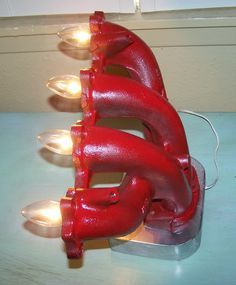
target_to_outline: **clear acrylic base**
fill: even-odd
[[[164,230],[147,228],[142,224],[135,232],[123,237],[108,239],[112,250],[124,253],[155,258],[171,260],[181,260],[191,255],[199,248],[201,240],[201,229],[204,203],[205,181],[205,172],[203,166],[196,160],[192,158],[192,165],[195,169],[199,180],[201,195],[198,204],[195,216],[189,221],[187,226],[183,232],[176,234],[174,234]],[[191,231],[193,227],[197,229],[194,236],[191,236]]]

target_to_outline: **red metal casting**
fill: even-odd
[[[66,245],[67,254],[69,258],[78,258],[82,256],[83,250],[83,240],[112,236],[117,236],[121,234],[125,234],[136,229],[143,221],[150,207],[151,195],[152,190],[148,182],[139,178],[126,176],[121,186],[117,187],[96,189],[69,189],[66,198],[61,199],[61,208],[63,219],[62,236]]]
[[[151,89],[143,85],[128,78],[107,74],[96,73],[92,70],[81,70],[80,76],[82,85],[82,106],[84,113],[84,118],[86,125],[93,124],[100,118],[123,117],[133,117],[141,120],[150,131],[152,142],[162,147],[168,152],[182,158],[182,161],[188,161],[189,153],[187,141],[184,129],[182,123],[178,114],[171,104]]]
[[[72,137],[74,141],[74,160],[78,173],[82,169],[87,169],[93,172],[119,172],[126,173],[130,176],[137,176],[147,180],[151,183],[153,191],[159,194],[152,197],[155,198],[171,200],[175,205],[175,212],[179,214],[185,210],[191,201],[191,190],[186,180],[180,164],[175,158],[156,146],[144,140],[133,135],[109,128],[94,126],[85,128],[84,125],[77,125],[72,128]],[[85,182],[77,179],[75,187],[89,187],[89,181]]]
[[[161,73],[155,57],[150,48],[135,34],[123,27],[106,21],[103,12],[95,12],[90,18],[90,28],[92,35],[91,39],[92,63],[92,67],[98,72],[104,72],[108,66],[121,66],[127,69],[131,77],[157,92],[166,99],[166,93]]]
[[[66,198],[61,200],[61,205],[63,220],[62,236],[67,245],[67,253],[69,257],[79,257],[82,253],[82,244],[85,239],[126,235],[132,231],[146,218],[146,226],[164,229],[178,233],[178,226],[182,230],[184,225],[194,214],[198,197],[193,198],[194,194],[187,180],[184,172],[178,160],[156,145],[135,136],[120,131],[98,126],[85,127],[83,124],[72,126],[72,136],[74,144],[74,151],[73,155],[77,173],[75,189],[69,191]],[[92,173],[99,172],[123,172],[127,175],[119,188],[89,189],[89,183]],[[72,206],[76,209],[71,210]],[[147,214],[150,207],[151,211]]]
[[[108,71],[109,67],[119,67],[125,68],[131,78],[139,82],[155,91],[164,98],[167,99],[167,97],[160,69],[154,55],[148,45],[132,32],[119,25],[105,21],[104,12],[96,12],[90,16],[90,30],[92,35],[90,45],[90,49],[92,53],[92,68],[98,73],[103,73]],[[148,127],[144,125],[144,130],[145,136],[151,140],[151,135]]]
[[[188,222],[196,214],[199,197],[199,183],[195,170],[192,166],[183,125],[175,109],[167,102],[165,90],[159,67],[153,54],[146,44],[133,33],[122,27],[105,21],[103,12],[96,12],[90,18],[92,61],[92,69],[81,72],[82,94],[82,106],[84,114],[84,120],[71,127],[71,134],[73,141],[73,159],[76,170],[75,185],[68,190],[66,197],[61,200],[62,224],[62,237],[66,244],[67,254],[70,258],[82,257],[84,240],[125,235],[133,231],[143,222],[145,226],[178,234],[187,228]],[[142,139],[130,134],[108,128],[95,126],[96,122],[101,118],[111,117],[133,117],[143,121],[148,140]],[[126,173],[120,187],[90,188],[90,180],[93,174],[101,172],[117,172]],[[127,78],[115,75],[107,74],[107,68],[112,65],[119,65],[127,69],[131,78]],[[191,239],[196,233],[197,229],[193,225],[185,240]]]
[[[174,155],[178,158],[185,172],[190,184],[192,172],[191,163],[186,136],[182,123],[178,114],[171,104],[151,89],[143,85],[128,78],[107,74],[96,73],[92,70],[81,70],[80,75],[82,86],[82,106],[84,113],[84,123],[87,125],[94,125],[100,118],[123,117],[133,117],[142,121],[148,133],[148,140],[163,148],[168,152]]]

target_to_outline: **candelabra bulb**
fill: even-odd
[[[59,32],[58,35],[61,39],[63,41],[75,47],[83,49],[89,49],[90,45],[90,39],[91,37],[89,25],[84,23],[79,25],[78,26],[66,28]]]
[[[59,95],[68,99],[77,99],[81,97],[81,82],[79,77],[74,75],[62,75],[60,76],[56,76],[49,79],[47,83],[47,87],[53,92]]]
[[[39,141],[43,144],[44,147],[53,152],[58,154],[65,155],[72,155],[73,144],[70,133],[68,130],[56,129],[48,131],[47,131],[40,134],[38,136]]]
[[[21,213],[27,220],[39,225],[47,227],[60,227],[62,222],[61,214],[60,210],[60,206],[59,202],[50,200],[45,200],[41,201],[35,202],[29,205],[22,209]]]

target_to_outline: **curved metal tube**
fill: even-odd
[[[129,72],[131,77],[136,80],[158,92],[162,97],[167,98],[162,76],[157,62],[155,57],[151,50],[144,41],[143,41],[136,35],[122,26],[105,21],[104,13],[100,12],[95,12],[90,18],[90,29],[92,34],[91,41],[92,61],[92,65],[95,70],[101,72],[105,70],[106,66],[113,65],[124,66]]]
[[[150,206],[152,190],[148,182],[144,180],[135,177],[131,178],[127,176],[120,187],[88,189],[81,191],[74,190],[68,192],[68,197],[61,199],[61,208],[63,220],[62,237],[66,244],[67,254],[69,258],[77,258],[82,256],[83,252],[82,248],[84,240],[98,238],[112,237],[125,235],[135,230],[142,222],[147,214]],[[74,195],[70,195],[72,191]]]
[[[152,225],[159,222],[163,225],[165,229],[170,230],[170,222],[188,210],[192,202],[192,192],[184,173],[177,159],[169,155],[160,148],[153,144],[132,135],[119,131],[107,128],[94,126],[86,127],[78,124],[72,127],[71,131],[74,144],[73,156],[77,172],[82,174],[76,178],[75,188],[69,190],[66,197],[61,200],[61,208],[63,220],[62,233],[62,237],[66,244],[67,254],[69,258],[77,258],[82,256],[83,252],[83,241],[87,239],[110,237],[126,235],[134,230],[144,221],[148,214],[154,200],[158,199],[166,202],[161,205],[165,210],[161,209],[160,222],[156,215],[154,220],[148,215],[148,222]],[[119,187],[114,187],[95,189],[89,188],[90,172],[115,172],[126,172],[126,176]],[[78,188],[83,184],[84,188]]]
[[[155,145],[137,137],[123,132],[107,128],[94,126],[85,129],[82,125],[72,126],[72,137],[74,140],[74,150],[73,157],[79,173],[85,168],[92,172],[125,172],[129,176],[137,176],[150,182],[153,192],[152,198],[164,199],[171,202],[171,210],[177,215],[181,214],[187,209],[191,202],[192,198],[192,193],[189,184],[178,160],[168,154],[160,148]],[[86,182],[79,180],[85,176],[77,176],[75,187],[86,186]],[[87,188],[89,181],[89,177],[87,177]]]
[[[171,104],[169,103],[155,92],[149,88],[139,83],[127,78],[105,74],[94,74],[90,71],[81,71],[81,78],[82,84],[90,85],[89,87],[89,92],[84,92],[82,105],[89,106],[89,108],[85,107],[84,110],[85,118],[95,111],[96,118],[121,117],[134,117],[141,120],[149,129],[151,131],[152,141],[156,144],[161,146],[168,152],[180,156],[188,156],[189,153],[187,141],[184,129],[182,123],[178,114]],[[84,83],[90,76],[90,84]]]

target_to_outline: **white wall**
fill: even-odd
[[[40,2],[37,0],[0,0],[0,17],[11,16],[21,16],[38,15],[61,14],[91,13],[96,10],[100,10],[111,13],[134,13],[136,4],[140,7],[142,12],[162,11],[169,10],[194,9],[199,8],[229,7],[236,7],[236,0],[196,0],[125,0],[69,0],[65,1],[59,0],[49,0]]]
[[[235,76],[236,72],[236,9],[223,9],[217,12],[213,9],[208,11],[181,11],[165,13],[150,13],[139,15],[115,15],[117,23],[130,29],[143,39],[151,48],[159,63],[170,102],[178,109],[188,109],[198,111],[236,111],[236,98],[235,94],[236,86]],[[91,67],[89,53],[74,49],[62,44],[56,34],[61,28],[72,25],[77,21],[81,21],[88,16],[83,15],[79,16],[51,16],[11,18],[0,21],[0,84],[1,88],[0,101],[0,111],[25,112],[50,111],[61,110],[61,111],[78,111],[79,101],[77,104],[60,99],[45,87],[45,83],[52,76],[63,74],[78,74],[80,69]],[[106,15],[109,20],[115,21],[114,15]]]
[[[140,5],[142,13],[143,12],[161,11],[170,10],[175,10],[196,9],[207,8],[224,7],[235,7],[236,5],[236,1],[234,0],[223,0],[225,1],[219,0],[167,0],[140,0]]]
[[[38,15],[61,14],[91,13],[97,10],[101,10],[105,12],[114,13],[134,13],[135,11],[134,1],[132,0],[83,0],[68,0],[64,1],[60,0],[49,0],[45,1],[31,0],[0,0],[0,17],[9,16],[21,16]]]

